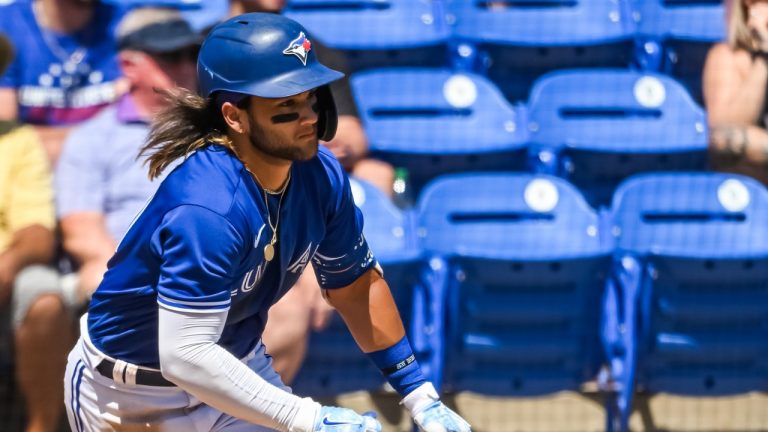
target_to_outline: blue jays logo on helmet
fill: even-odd
[[[303,65],[307,66],[306,65],[307,58],[311,49],[312,45],[309,39],[305,36],[304,32],[300,32],[299,36],[291,41],[287,48],[286,47],[282,54],[289,55],[293,55],[300,59]]]

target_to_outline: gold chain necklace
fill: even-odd
[[[267,193],[267,189],[263,186],[262,187],[265,205],[267,212],[267,220],[272,232],[272,237],[269,243],[265,245],[263,251],[265,261],[270,262],[274,257],[274,246],[277,242],[277,236],[280,219],[280,212],[282,201],[291,178],[291,171],[289,170],[287,178],[282,188],[278,191],[270,191],[270,194],[274,195],[279,194],[280,196],[278,203],[276,222],[275,222],[274,226],[271,221],[271,214],[269,208]],[[256,175],[254,174],[246,167],[247,170],[253,175],[257,182],[261,185],[261,183]]]
[[[269,263],[274,257],[275,251],[275,247],[274,247],[278,240],[278,230],[280,219],[281,204],[291,178],[291,170],[289,169],[287,178],[279,190],[267,190],[258,177],[248,166],[244,159],[239,155],[234,146],[233,145],[230,149],[241,162],[246,171],[251,175],[262,189],[264,197],[264,201],[267,214],[267,221],[272,231],[271,241],[264,246],[263,251],[264,259]],[[277,215],[275,224],[273,225],[271,221],[271,213],[269,207],[267,193],[273,195],[280,195],[278,203]]]

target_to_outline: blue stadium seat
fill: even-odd
[[[591,69],[558,71],[546,75],[537,81],[531,93],[528,116],[531,141],[543,169],[564,176],[579,187],[593,206],[608,205],[616,185],[627,176],[646,171],[703,170],[707,164],[707,135],[705,114],[679,83],[663,75],[625,70]]]
[[[350,179],[355,201],[364,214],[365,222],[364,234],[384,271],[385,277],[392,291],[418,359],[428,377],[438,372],[440,358],[434,350],[436,334],[429,334],[423,330],[430,327],[434,313],[428,308],[438,308],[439,304],[431,301],[431,293],[426,291],[427,284],[422,279],[423,268],[420,251],[416,244],[411,227],[412,217],[396,208],[386,196],[373,186],[361,180]],[[382,375],[359,349],[340,317],[334,314],[330,327],[320,332],[312,333],[306,360],[293,385],[296,394],[318,396],[330,396],[352,391],[381,389],[385,382]]]
[[[706,55],[711,45],[725,39],[725,16],[723,0],[633,0],[634,13],[638,18],[638,59],[645,69],[659,71],[672,75],[684,83],[697,102],[702,102],[701,75]]]
[[[562,390],[578,390],[583,383],[596,377],[604,359],[600,335],[601,303],[611,262],[611,246],[601,239],[598,217],[575,188],[562,179],[543,175],[504,173],[453,174],[436,179],[425,188],[418,205],[418,228],[425,254],[442,258],[441,265],[432,264],[432,268],[443,270],[447,303],[444,378],[444,387],[450,391],[471,391],[489,395],[527,396],[544,394]]]
[[[426,181],[438,175],[449,172],[487,170],[524,170],[526,163],[526,131],[518,110],[510,106],[492,83],[477,74],[456,74],[446,69],[408,68],[393,68],[362,72],[353,76],[352,85],[361,117],[367,132],[372,153],[396,166],[409,169],[412,190],[417,192]]]
[[[627,367],[636,369],[636,388],[647,391],[704,396],[726,395],[743,392],[768,390],[768,229],[768,191],[753,179],[736,175],[716,173],[643,174],[628,180],[617,190],[612,206],[613,231],[616,236],[617,268],[625,295],[633,301],[636,312],[628,314],[627,329],[637,341]],[[633,386],[626,386],[626,397],[631,399]],[[625,424],[629,414],[628,409],[624,414]]]
[[[447,42],[449,31],[433,1],[393,0],[289,0],[284,10],[287,16],[301,23],[326,45],[345,51],[350,68],[356,70],[397,65],[441,66],[448,64]]]
[[[453,41],[458,48],[456,58],[459,63],[485,71],[511,101],[526,100],[531,85],[537,77],[551,70],[578,67],[622,67],[630,65],[632,60],[634,33],[634,22],[629,15],[629,10],[624,1],[557,0],[495,2],[482,0],[447,0],[447,21],[453,24]]]
[[[229,0],[202,0],[197,8],[182,10],[182,15],[191,25],[195,29],[202,32],[206,31],[213,26],[226,19],[229,14]]]
[[[100,0],[106,3],[110,3],[130,8],[137,7],[153,6],[158,7],[168,7],[183,10],[192,9],[190,10],[202,8],[204,4],[204,0]]]

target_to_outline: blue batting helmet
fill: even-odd
[[[292,96],[317,88],[318,106],[318,138],[328,141],[335,135],[337,116],[335,105],[328,84],[345,76],[321,64],[317,59],[307,30],[298,23],[281,15],[262,13],[250,13],[234,17],[214,27],[203,41],[198,58],[197,71],[201,95],[209,98],[217,92],[226,92],[257,96],[265,98],[279,98]]]

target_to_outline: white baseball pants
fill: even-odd
[[[273,429],[240,420],[202,403],[192,395],[177,387],[158,387],[118,382],[99,373],[95,368],[104,358],[115,361],[95,348],[87,336],[87,314],[80,319],[81,337],[69,355],[64,382],[65,390],[65,405],[72,432],[100,432],[104,431],[125,432],[178,432],[239,432],[243,431],[256,432],[274,431]],[[290,391],[272,367],[271,357],[266,354],[263,344],[259,344],[253,352],[242,360],[253,370],[270,383],[283,389]]]

